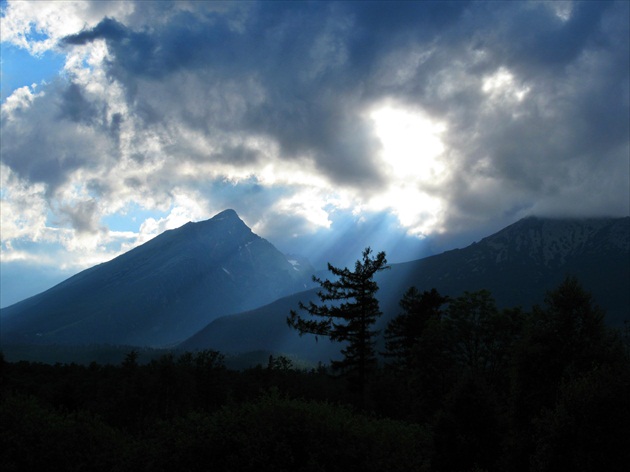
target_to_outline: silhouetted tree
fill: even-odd
[[[443,471],[490,471],[501,470],[495,466],[500,457],[500,444],[502,432],[498,406],[495,392],[484,381],[482,377],[476,376],[471,372],[465,372],[447,395],[442,409],[438,411],[433,421],[435,454],[433,458],[432,470]]]
[[[128,370],[134,370],[137,368],[138,364],[139,353],[135,350],[132,350],[126,354],[124,359],[122,363],[123,367]]]
[[[399,302],[403,312],[389,322],[385,334],[385,343],[386,351],[384,355],[391,359],[390,365],[401,368],[410,368],[412,363],[412,352],[430,323],[434,323],[440,320],[442,313],[442,306],[448,301],[448,297],[440,295],[434,287],[431,291],[425,291],[421,294],[415,287],[410,287]]]
[[[534,452],[530,470],[540,472],[569,470],[574,471],[592,471],[596,470],[617,471],[626,471],[630,462],[630,368],[627,364],[598,366],[587,372],[563,381],[559,388],[556,401],[553,409],[544,409],[534,424]]]
[[[516,354],[516,382],[527,384],[530,390],[534,388],[536,392],[530,391],[529,402],[534,414],[542,407],[550,407],[555,400],[561,380],[589,370],[606,359],[610,340],[606,333],[603,311],[593,303],[591,294],[584,290],[575,277],[567,277],[558,288],[547,294],[544,307],[535,306],[530,318],[524,342]]]
[[[620,341],[607,330],[604,324],[604,313],[593,301],[591,294],[582,288],[576,278],[568,277],[554,290],[547,293],[544,306],[535,306],[527,324],[523,340],[515,351],[513,361],[512,386],[512,411],[513,431],[516,435],[512,442],[514,446],[520,448],[520,457],[514,458],[517,464],[522,463],[525,457],[532,455],[535,446],[532,442],[534,420],[542,415],[546,420],[564,421],[559,412],[547,413],[555,407],[564,385],[571,391],[576,380],[589,377],[591,371],[622,362],[623,355]],[[548,449],[543,453],[539,450],[540,456],[547,463],[552,463]],[[518,470],[518,466],[513,464],[512,470]],[[547,428],[545,434],[552,434]]]
[[[354,272],[346,268],[341,269],[328,264],[328,270],[337,278],[333,281],[320,279],[314,276],[313,280],[321,286],[318,296],[322,303],[318,305],[312,302],[307,306],[300,302],[300,308],[308,312],[310,316],[321,319],[304,319],[292,310],[286,322],[302,335],[306,333],[328,337],[333,341],[348,343],[341,351],[344,357],[342,361],[333,361],[332,367],[343,371],[356,381],[360,391],[363,392],[368,372],[376,366],[375,342],[374,338],[377,332],[371,328],[381,313],[378,301],[375,296],[379,285],[372,279],[376,273],[388,268],[385,253],[380,251],[374,258],[369,247],[363,251],[362,260],[356,261]],[[326,304],[330,301],[342,303]]]
[[[525,314],[518,308],[513,308],[500,310],[496,307],[495,300],[487,289],[474,292],[466,292],[457,298],[451,299],[445,318],[445,322],[451,353],[455,362],[462,368],[476,374],[482,375],[492,382],[499,380],[505,381],[505,371],[515,344],[522,336]]]
[[[492,340],[487,338],[488,331],[487,327],[493,317],[497,316],[498,312],[495,302],[488,290],[481,290],[474,292],[467,292],[449,302],[448,314],[446,322],[451,340],[451,347],[454,358],[459,365],[475,373],[484,371],[490,361]]]

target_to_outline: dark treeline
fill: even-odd
[[[414,471],[625,471],[630,461],[630,356],[626,337],[604,326],[603,314],[576,279],[569,278],[546,296],[544,305],[525,312],[519,309],[498,309],[488,291],[471,292],[452,299],[434,290],[422,292],[410,287],[401,301],[400,315],[392,320],[384,333],[385,345],[379,363],[357,376],[323,366],[308,370],[295,368],[290,358],[270,356],[267,364],[239,371],[226,368],[223,356],[214,350],[168,355],[140,364],[137,351],[131,351],[116,365],[50,364],[1,361],[0,442],[2,470],[268,471]]]

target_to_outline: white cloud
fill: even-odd
[[[148,218],[141,224],[138,239],[138,243],[142,243],[167,230],[174,229],[179,227],[191,221],[200,221],[208,218],[208,208],[204,198],[199,194],[195,192],[186,193],[176,189],[173,192],[173,198],[172,207],[166,216],[157,220],[153,218]]]
[[[45,187],[41,184],[30,184],[20,179],[5,165],[0,162],[0,176],[1,200],[0,223],[2,242],[7,255],[12,251],[11,241],[19,239],[27,239],[35,242],[47,237],[46,225],[47,203],[45,197]]]
[[[21,87],[17,89],[2,103],[1,107],[2,119],[8,121],[14,121],[19,113],[28,109],[36,98],[44,95],[44,92],[34,93],[36,89],[37,85],[33,84],[34,85]]]
[[[497,71],[483,78],[482,89],[484,93],[488,94],[493,101],[500,101],[505,106],[512,105],[514,101],[519,102],[523,101],[531,89],[526,86],[519,86],[516,82],[516,78],[509,70],[504,67],[500,67]]]

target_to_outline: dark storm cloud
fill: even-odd
[[[255,173],[265,156],[244,141],[245,136],[264,136],[278,146],[281,161],[312,160],[314,167],[337,188],[349,188],[361,195],[376,194],[389,183],[378,156],[379,144],[366,110],[385,99],[403,107],[422,110],[433,119],[446,123],[444,163],[450,176],[432,193],[445,201],[446,228],[460,228],[493,218],[513,219],[533,211],[583,211],[618,214],[628,212],[627,168],[629,124],[629,2],[575,2],[559,16],[554,2],[198,2],[138,2],[131,18],[105,18],[95,27],[63,39],[66,49],[105,39],[110,53],[106,69],[112,81],[121,84],[129,114],[104,119],[105,104],[95,104],[83,89],[72,86],[50,90],[58,99],[38,98],[47,107],[57,106],[65,122],[87,123],[96,135],[89,139],[61,125],[53,139],[35,110],[26,129],[2,125],[16,140],[3,147],[3,160],[28,179],[58,185],[70,171],[97,162],[96,154],[115,156],[123,124],[136,119],[136,131],[169,132],[168,163],[160,182],[174,187],[169,171],[188,160],[227,163]],[[214,148],[178,142],[180,129],[193,130]],[[505,88],[483,90],[487,80],[502,70],[511,78]],[[131,160],[152,161],[146,149],[131,149]],[[135,175],[127,182],[140,185]],[[44,113],[52,123],[57,115]]]
[[[80,86],[72,82],[61,94],[60,99],[60,118],[64,119],[68,119],[77,123],[81,122],[90,123],[97,115],[98,111],[95,106],[86,99]]]
[[[194,15],[189,12],[178,14],[163,28],[156,28],[156,33],[125,31],[123,26],[107,18],[93,29],[65,39],[65,44],[80,44],[97,39],[106,39],[114,57],[109,70],[112,75],[125,83],[127,92],[136,100],[140,97],[139,106],[150,121],[158,121],[165,111],[149,97],[142,97],[139,81],[161,79],[181,71],[199,74],[207,78],[206,87],[221,90],[227,81],[253,77],[260,82],[265,92],[265,99],[255,106],[249,104],[237,121],[226,123],[222,116],[213,115],[192,121],[188,110],[181,110],[180,118],[191,125],[204,128],[229,127],[231,131],[267,134],[277,140],[287,159],[300,154],[314,155],[319,168],[333,180],[354,183],[369,182],[373,185],[381,182],[378,169],[370,158],[377,143],[371,138],[372,130],[369,125],[358,121],[355,116],[357,102],[352,96],[361,94],[362,84],[344,74],[337,78],[325,72],[318,77],[302,77],[314,66],[308,52],[317,37],[325,36],[325,22],[337,22],[328,12],[333,5],[313,4],[305,8],[283,3],[256,7],[243,31],[234,30],[229,24],[229,19],[212,12],[206,15]],[[178,111],[169,106],[169,116]],[[340,29],[332,26],[334,35]],[[315,87],[313,81],[322,83]],[[321,60],[328,61],[326,54]]]
[[[227,79],[253,77],[260,82],[266,97],[256,105],[250,105],[237,122],[230,123],[231,130],[246,133],[263,133],[277,140],[286,159],[305,154],[314,157],[317,167],[332,181],[357,187],[378,187],[384,184],[379,165],[374,162],[374,152],[378,147],[371,124],[356,117],[374,92],[369,85],[370,74],[378,59],[393,48],[403,47],[418,37],[431,37],[434,33],[455,22],[466,6],[465,2],[430,4],[415,2],[368,3],[358,6],[349,3],[297,2],[252,3],[240,28],[233,27],[230,14],[202,11],[177,13],[168,22],[149,31],[133,31],[110,19],[105,20],[91,30],[66,38],[66,44],[76,44],[101,38],[107,41],[115,58],[109,72],[125,83],[127,91],[138,98],[139,81],[160,79],[183,70],[208,76],[207,87],[221,88]],[[152,117],[159,116],[156,104],[144,104]],[[205,121],[216,122],[217,117],[205,117]]]
[[[549,13],[549,4],[537,4],[525,10],[504,3],[490,16],[499,27],[497,31],[486,23],[478,23],[473,44],[482,44],[486,55],[484,59],[486,73],[494,67],[505,66],[513,72],[520,86],[529,90],[523,102],[487,113],[487,97],[477,91],[460,87],[460,105],[450,100],[438,104],[438,109],[448,110],[450,147],[458,151],[459,170],[449,188],[452,214],[496,217],[502,212],[513,217],[532,212],[546,212],[580,214],[598,213],[623,214],[628,212],[628,181],[627,177],[629,124],[628,103],[628,2],[601,5],[594,2],[577,2],[569,20],[565,22]]]
[[[180,69],[188,69],[212,64],[213,68],[234,73],[244,53],[251,59],[254,55],[251,49],[252,45],[240,40],[240,36],[237,32],[231,31],[226,18],[214,14],[200,15],[189,12],[180,12],[165,25],[159,25],[149,31],[135,31],[113,19],[106,18],[93,28],[64,38],[61,43],[66,46],[81,45],[100,39],[105,40],[111,48],[115,59],[110,65],[112,74],[131,78],[135,76],[159,79]]]
[[[106,162],[111,155],[112,142],[110,138],[117,128],[119,117],[109,123],[104,111],[108,105],[101,100],[96,102],[86,97],[85,91],[80,85],[73,83],[65,84],[59,81],[51,84],[43,94],[34,97],[31,105],[22,109],[17,113],[11,113],[11,119],[3,119],[2,128],[2,161],[22,178],[32,183],[43,183],[47,185],[47,194],[52,197],[58,188],[68,181],[70,174],[81,169],[93,169]],[[78,132],[77,124],[84,125]]]
[[[350,62],[357,75],[367,76],[380,58],[393,50],[401,47],[405,48],[415,43],[430,42],[446,33],[460,21],[461,17],[469,6],[469,1],[459,2],[368,2],[358,5],[347,2],[341,3],[340,10],[346,13],[353,21],[353,30],[350,42]]]
[[[542,3],[534,4],[530,7],[517,10],[515,14],[511,15],[505,32],[513,42],[505,53],[507,61],[520,69],[530,66],[559,68],[575,60],[589,42],[604,42],[601,29],[601,21],[603,13],[612,7],[611,2],[573,2],[570,18],[566,21],[549,14],[549,6]]]
[[[218,161],[240,165],[245,165],[257,163],[260,158],[260,154],[242,145],[237,146],[226,146],[218,153],[213,154],[212,158]]]
[[[120,23],[113,19],[109,18],[105,18],[95,27],[70,36],[65,37],[62,41],[63,44],[70,45],[83,45],[98,39],[105,39],[119,41],[127,36],[126,28]]]
[[[100,216],[97,211],[97,203],[95,200],[79,201],[72,205],[67,205],[61,206],[58,210],[58,214],[61,219],[61,223],[67,223],[79,233],[93,233],[98,231],[98,222]]]

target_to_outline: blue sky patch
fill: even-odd
[[[65,59],[63,55],[48,51],[43,54],[39,57],[32,56],[29,52],[21,48],[6,43],[2,43],[0,68],[1,72],[0,79],[0,87],[1,101],[3,102],[18,88],[31,85],[34,83],[40,85],[42,81],[51,82],[63,68]]]

